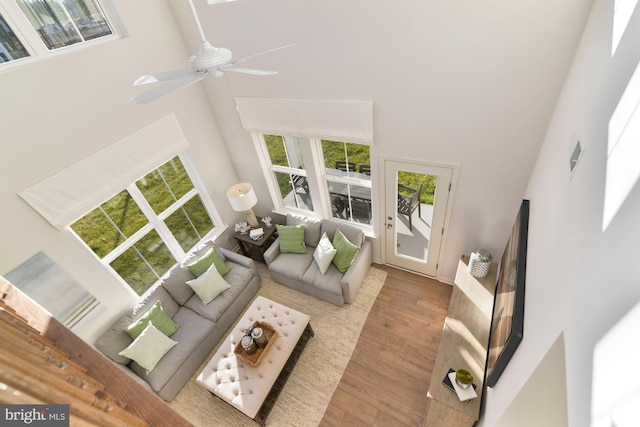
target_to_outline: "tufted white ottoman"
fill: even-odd
[[[263,425],[280,391],[308,340],[313,334],[309,321],[309,316],[260,296],[253,302],[197,378],[197,383],[204,387],[251,418]],[[266,321],[278,332],[278,337],[257,367],[253,367],[238,359],[233,351],[243,335],[242,326],[253,321]]]

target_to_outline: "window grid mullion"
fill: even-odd
[[[215,207],[208,193],[206,192],[204,184],[201,180],[200,176],[192,163],[191,159],[184,153],[180,153],[178,157],[181,161],[185,170],[191,181],[194,187],[191,191],[181,198],[181,200],[187,197],[191,198],[191,192],[195,192],[202,202],[204,207],[214,224],[214,230],[218,227],[224,226],[224,222]]]
[[[102,264],[108,265],[125,252],[133,246],[146,235],[153,230],[152,224],[146,224],[132,235],[127,238],[113,250],[103,257],[101,260]]]
[[[184,258],[185,254],[179,243],[168,228],[164,222],[155,212],[142,193],[134,182],[127,187],[127,190],[138,205],[143,213],[147,218],[152,227],[156,230],[160,238],[167,246],[173,257],[177,260]]]
[[[187,193],[179,199],[178,199],[162,212],[157,215],[160,220],[164,221],[170,216],[181,208],[190,200],[194,197],[199,195],[199,192],[194,188]]]

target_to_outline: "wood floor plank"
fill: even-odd
[[[374,265],[387,272],[387,278],[369,314],[349,363],[320,424],[324,427],[341,426],[422,426],[427,404],[426,394],[430,381],[451,294],[451,286],[414,274],[387,266]]]

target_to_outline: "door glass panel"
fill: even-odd
[[[412,258],[426,263],[428,254],[430,239],[431,239],[434,196],[437,183],[437,176],[403,171],[397,171],[397,207],[396,212],[397,218],[395,230],[396,234],[396,254]]]

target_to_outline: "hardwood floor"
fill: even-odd
[[[428,389],[451,293],[452,287],[437,281],[386,266],[375,264],[377,268],[387,271],[388,276],[369,314],[353,354],[320,424],[321,427],[341,426],[415,426],[422,427],[426,410]]]

